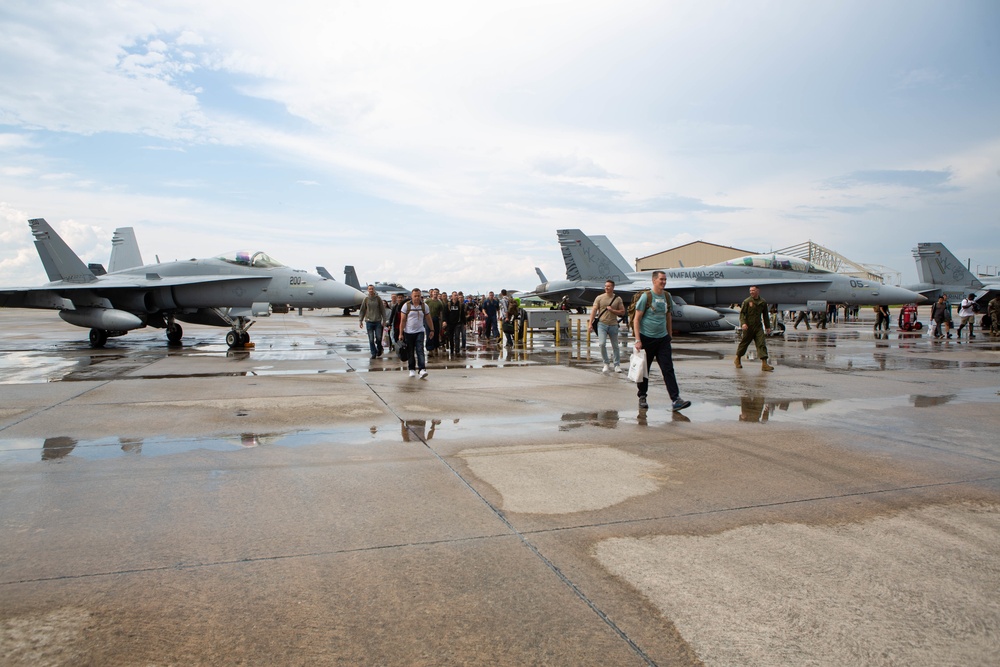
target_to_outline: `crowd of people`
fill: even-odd
[[[408,294],[392,294],[391,304],[384,302],[371,285],[359,311],[359,326],[367,328],[371,359],[381,357],[386,349],[398,351],[400,358],[407,361],[410,377],[427,378],[426,357],[441,354],[460,355],[466,353],[469,337],[477,337],[491,343],[514,344],[513,330],[525,315],[519,301],[502,289],[498,298],[493,291],[485,296],[467,296],[461,291],[445,292],[432,288],[425,299],[421,290],[415,288]],[[658,365],[674,412],[692,405],[681,397],[672,359],[671,337],[673,302],[665,289],[666,277],[663,271],[653,271],[651,288],[637,293],[628,308],[616,293],[614,280],[605,281],[604,292],[596,298],[591,308],[589,326],[596,334],[604,365],[601,372],[622,372],[618,337],[621,322],[626,322],[636,336],[635,353],[638,359],[645,358],[645,367],[636,378],[640,412],[648,409],[649,370],[654,362]],[[740,335],[734,362],[736,369],[742,369],[742,358],[753,343],[763,371],[770,372],[775,368],[768,363],[766,336],[771,333],[772,317],[777,318],[777,309],[767,305],[756,286],[750,286],[748,296],[740,305]],[[931,333],[938,338],[952,336],[951,304],[943,294],[931,307]],[[974,294],[969,294],[960,305],[958,337],[967,326],[969,338],[974,338],[975,317],[978,311]],[[1000,299],[1000,295],[988,303],[992,335],[1000,335]],[[889,330],[890,316],[888,306],[876,306],[874,331]],[[837,321],[838,309],[834,303],[828,312],[818,314],[819,324],[825,328],[828,318]],[[803,320],[810,329],[808,313],[801,310],[795,318],[795,329]],[[858,318],[858,309],[844,307],[845,318]]]
[[[414,289],[409,293],[393,293],[388,304],[376,292],[374,286],[368,285],[366,296],[359,309],[359,326],[367,329],[371,358],[375,359],[382,356],[386,350],[400,352],[400,358],[407,360],[411,377],[426,378],[426,358],[444,354],[459,355],[466,352],[469,338],[476,337],[488,343],[499,343],[502,333],[507,345],[514,345],[514,328],[521,315],[520,300],[511,297],[505,289],[501,291],[499,297],[492,291],[485,295],[467,296],[461,291],[446,292],[436,288],[429,290],[426,299],[420,289]]]

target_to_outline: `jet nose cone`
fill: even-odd
[[[346,308],[357,306],[363,301],[365,295],[361,292],[350,286],[327,279],[323,279],[316,284],[316,291],[317,301],[321,304],[316,307]]]
[[[888,298],[891,304],[902,304],[915,303],[919,304],[927,301],[926,297],[910,290],[901,287],[891,286],[883,286],[880,292],[882,297]]]

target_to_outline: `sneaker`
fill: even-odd
[[[614,367],[614,372],[617,373],[621,373],[623,372],[621,366],[618,364],[617,363]]]
[[[673,401],[672,406],[673,411],[679,411],[684,409],[690,406],[692,402],[678,398],[677,400]]]
[[[428,374],[426,370],[422,368],[419,372],[419,377],[422,379],[426,378]]]
[[[645,395],[639,397],[639,408],[642,409],[648,409],[648,403]]]
[[[602,369],[602,373],[606,373],[610,371],[611,369],[609,365],[610,364],[604,364]]]
[[[410,378],[416,377],[416,373],[414,370],[410,370],[409,373],[409,377],[412,377]]]

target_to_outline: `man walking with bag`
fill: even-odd
[[[652,289],[641,296],[636,304],[633,325],[633,330],[638,336],[635,346],[635,350],[646,350],[646,376],[638,384],[639,409],[644,410],[648,408],[647,393],[649,380],[648,373],[654,359],[657,361],[672,403],[672,409],[677,412],[690,406],[692,402],[681,399],[672,361],[672,353],[670,332],[672,328],[672,303],[669,293],[665,291],[666,277],[664,271],[653,271],[652,276]]]
[[[626,313],[622,299],[614,294],[615,282],[607,279],[604,286],[605,292],[596,298],[591,309],[589,327],[593,328],[596,318],[599,346],[604,364],[602,372],[606,373],[611,369],[607,348],[607,342],[610,337],[613,354],[614,372],[620,373],[620,350],[618,344],[618,318]]]

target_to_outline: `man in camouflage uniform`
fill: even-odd
[[[742,332],[734,363],[737,368],[742,368],[741,358],[745,353],[752,339],[756,346],[758,356],[762,363],[762,371],[774,371],[773,367],[767,363],[768,354],[765,335],[771,332],[770,320],[767,302],[759,296],[759,290],[757,286],[750,286],[749,291],[750,295],[742,304],[740,310],[740,320]]]
[[[991,323],[991,336],[1000,336],[1000,294],[989,302],[988,307],[988,314],[990,315]]]

